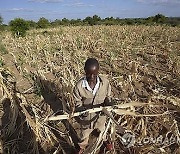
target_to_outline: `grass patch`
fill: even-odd
[[[2,59],[0,59],[0,67],[4,66],[4,63]]]
[[[3,55],[8,54],[8,51],[7,50],[1,42],[0,43],[0,54]]]

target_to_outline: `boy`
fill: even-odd
[[[75,106],[75,110],[77,111],[81,111],[92,108],[97,107],[108,105],[110,105],[111,99],[111,87],[108,79],[102,75],[98,75],[99,69],[99,64],[97,60],[93,58],[89,58],[85,63],[85,68],[84,66],[85,73],[85,77],[81,78],[77,83],[74,89],[74,97],[76,102]],[[99,132],[103,132],[105,129],[106,116],[102,115],[101,114],[101,113],[87,113],[82,116],[79,117],[79,122],[81,125],[81,130],[80,137],[81,141],[79,144],[80,149],[78,153],[81,154],[86,147],[88,143],[90,133],[95,129]],[[111,150],[112,146],[108,145],[109,149],[106,150]]]

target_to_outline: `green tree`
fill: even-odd
[[[37,27],[40,28],[48,28],[50,26],[50,22],[48,21],[49,20],[43,17],[41,17],[37,23]]]
[[[99,16],[95,15],[92,17],[92,19],[94,23],[94,25],[96,25],[100,23],[101,19]]]
[[[3,19],[0,15],[0,31],[4,31],[2,30],[4,29],[2,25]]]
[[[83,25],[83,24],[82,20],[78,18],[76,21],[76,25]]]
[[[95,23],[93,19],[94,18],[87,16],[89,17],[87,17],[82,21],[86,23],[88,23],[86,24],[93,26],[91,25],[95,25]]]
[[[77,20],[73,19],[71,19],[70,22],[71,25],[76,25],[77,24]]]
[[[169,17],[167,20],[167,24],[171,25],[172,26],[180,26],[180,17]]]
[[[3,19],[0,15],[0,25],[2,25]]]
[[[158,14],[153,17],[153,21],[157,23],[165,23],[167,18],[163,15],[162,14]]]
[[[62,25],[69,25],[70,23],[70,22],[67,18],[63,18],[62,21]]]
[[[127,25],[133,25],[134,23],[134,21],[132,19],[128,18],[126,18],[125,21]]]
[[[105,25],[114,25],[118,24],[117,20],[112,17],[106,17],[103,22],[104,22]]]
[[[23,36],[21,37],[25,36],[26,32],[29,28],[27,23],[24,19],[18,18],[13,19],[15,20],[11,20],[9,24],[10,28],[10,29],[14,35],[19,36]]]
[[[76,26],[83,25],[81,19],[78,19],[74,20],[76,19],[71,19],[70,22],[71,25]]]
[[[56,21],[51,22],[51,25],[54,27],[62,25],[62,21],[58,19],[54,20]]]
[[[36,22],[31,20],[28,20],[26,21],[30,29],[31,28],[36,28],[37,27],[37,23]]]

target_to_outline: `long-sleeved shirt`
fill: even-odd
[[[98,90],[97,90],[95,95],[90,91],[88,90],[86,86],[83,86],[84,78],[84,77],[79,80],[76,85],[74,89],[74,93],[73,93],[75,101],[75,110],[81,110],[85,108],[85,109],[89,108],[88,109],[95,107],[99,106],[97,105],[102,105],[104,102],[105,98],[109,100],[110,102],[111,96],[111,87],[109,81],[105,76],[101,75],[99,75],[99,81],[100,81]],[[95,115],[96,114],[91,114],[84,119],[89,120],[91,120]]]

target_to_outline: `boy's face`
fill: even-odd
[[[91,66],[93,67],[89,67],[88,69],[85,68],[86,77],[88,82],[96,82],[96,79],[98,74],[99,68],[96,66]]]

